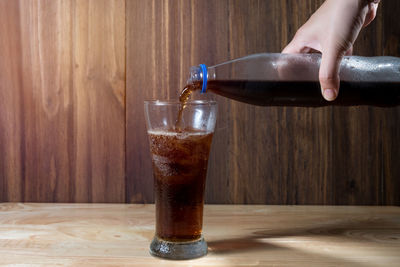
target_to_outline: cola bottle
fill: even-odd
[[[181,95],[181,100],[187,98],[193,91],[200,90],[204,93],[209,91],[228,98],[255,105],[266,106],[297,106],[314,107],[334,105],[352,106],[363,105],[368,105],[386,107],[400,105],[400,58],[394,57],[368,57],[352,56],[344,57],[340,66],[340,93],[335,101],[326,101],[322,96],[318,76],[321,59],[321,54],[292,54],[264,53],[251,55],[226,62],[213,66],[202,65],[191,67],[189,80]]]

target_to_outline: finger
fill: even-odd
[[[296,39],[293,39],[282,51],[282,53],[286,54],[297,53],[301,53],[302,48],[303,48]]]
[[[323,52],[321,62],[319,74],[319,78],[321,87],[321,91],[323,95],[326,100],[331,101],[335,100],[338,94],[339,90],[340,81],[339,74],[340,63],[343,57],[343,53],[332,47]]]
[[[371,23],[375,18],[377,13],[378,6],[379,0],[378,3],[370,3],[368,7],[368,13],[366,15],[365,20],[363,26],[364,27],[365,27]]]
[[[346,51],[345,56],[351,56],[353,53],[353,45],[351,45],[351,47]]]
[[[286,54],[297,53],[302,53],[305,46],[303,41],[305,36],[305,32],[303,28],[304,26],[302,28],[298,29],[295,35],[291,41],[282,51],[282,53]]]

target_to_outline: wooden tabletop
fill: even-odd
[[[108,204],[37,204],[4,203],[0,205],[0,264],[18,264],[80,266],[264,266],[272,265],[285,266],[313,265],[320,266],[350,265],[359,266],[400,266],[400,207],[308,206],[206,205],[204,219],[204,235],[209,247],[208,255],[199,259],[187,261],[172,261],[155,258],[149,255],[149,245],[154,233],[154,205]]]

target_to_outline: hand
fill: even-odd
[[[296,33],[293,39],[284,49],[281,53],[304,53],[321,52],[322,56],[319,74],[319,78],[321,87],[321,91],[325,99],[329,101],[335,100],[338,94],[340,81],[339,74],[340,63],[344,55],[352,55],[353,44],[362,28],[366,26],[375,18],[379,0],[326,0],[323,4]]]

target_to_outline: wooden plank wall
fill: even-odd
[[[26,0],[16,1],[0,0],[0,147],[0,201],[79,202],[125,202],[125,5],[125,1],[119,0],[36,1]]]
[[[0,0],[0,201],[79,202],[124,202],[149,203],[153,202],[151,166],[144,121],[143,100],[150,98],[176,98],[187,78],[189,67],[201,63],[211,65],[256,52],[279,52],[323,0],[239,0],[168,0],[55,0],[22,0],[16,1]],[[400,108],[344,107],[311,108],[255,107],[210,95],[219,102],[219,116],[210,159],[206,195],[207,203],[324,204],[365,204],[400,205]],[[378,55],[400,56],[400,27],[396,17],[400,10],[400,1],[383,1],[376,20],[359,37],[354,50],[356,54],[369,56]]]
[[[400,204],[400,169],[396,166],[400,158],[399,142],[400,108],[386,109],[367,107],[311,108],[256,107],[215,97],[219,104],[219,116],[210,159],[206,195],[207,203],[325,204]],[[175,98],[187,79],[188,67],[202,63],[211,65],[252,53],[263,52],[279,52],[292,37],[296,31],[318,7],[323,1],[168,1],[145,1],[127,1],[127,197],[130,202],[148,203],[153,200],[150,164],[142,109],[138,108],[146,98]],[[398,1],[383,1],[376,21],[362,33],[355,47],[354,53],[367,56],[380,55],[400,55],[399,42],[400,28],[393,18],[394,10],[400,11]]]

